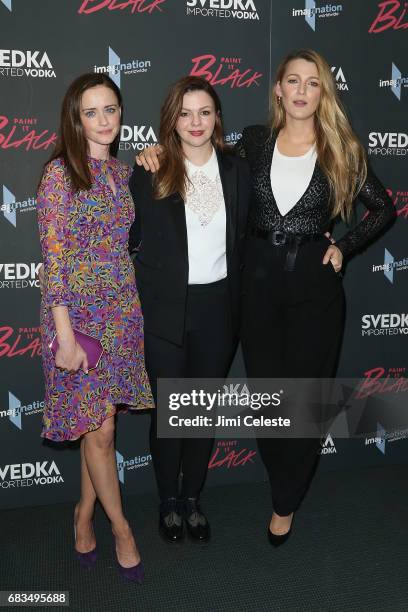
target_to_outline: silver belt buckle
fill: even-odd
[[[280,246],[285,244],[286,242],[286,236],[285,232],[277,230],[273,232],[272,231],[271,237],[272,243],[276,246]]]

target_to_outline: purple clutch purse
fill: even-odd
[[[88,366],[89,370],[96,368],[98,365],[101,357],[103,353],[103,349],[100,341],[97,339],[81,331],[74,329],[73,331],[76,342],[80,345],[87,355],[88,361]],[[59,346],[56,334],[49,346],[54,356],[55,356]]]

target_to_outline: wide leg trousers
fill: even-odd
[[[262,238],[250,237],[247,245],[243,286],[243,305],[242,338],[243,352],[248,378],[329,378],[334,376],[343,333],[344,319],[344,295],[341,276],[335,272],[331,262],[323,266],[322,261],[330,241],[323,236],[321,241],[304,243],[300,246],[293,271],[284,270],[288,246],[274,246]],[[274,510],[280,515],[288,515],[298,507],[309,485],[318,461],[320,444],[320,439],[278,438],[257,438],[258,448],[270,480]]]

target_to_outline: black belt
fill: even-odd
[[[299,246],[302,244],[313,241],[319,241],[323,238],[323,234],[299,234],[289,233],[278,230],[265,230],[253,228],[251,234],[256,237],[266,240],[274,246],[289,246],[286,259],[285,270],[292,272],[294,269]]]

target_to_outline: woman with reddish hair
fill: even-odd
[[[136,206],[136,219],[130,233],[131,248],[139,247],[135,263],[137,284],[140,295],[145,325],[145,348],[146,366],[154,396],[157,403],[157,378],[224,378],[227,374],[238,342],[240,277],[249,199],[249,174],[246,162],[233,155],[224,144],[219,98],[210,84],[199,77],[184,77],[171,87],[161,110],[160,139],[165,151],[158,172],[152,176],[136,165],[130,181],[130,187]],[[152,457],[160,496],[159,531],[167,541],[179,541],[183,536],[183,518],[190,537],[203,541],[210,538],[209,523],[199,505],[199,496],[205,479],[213,438],[175,439],[157,437],[157,412],[153,410],[150,436]]]

